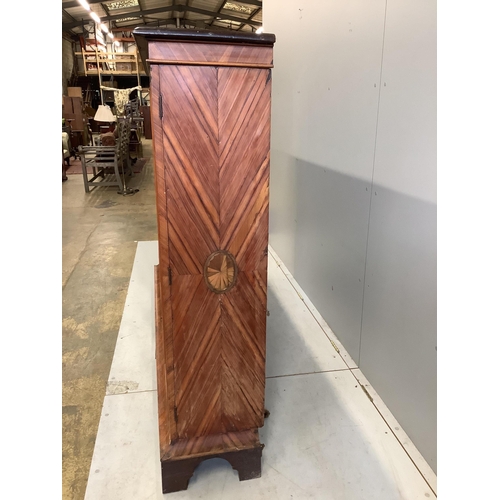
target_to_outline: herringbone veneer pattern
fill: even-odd
[[[270,112],[270,69],[164,65],[159,67],[162,99],[162,152],[165,168],[165,207],[168,232],[171,327],[175,397],[173,402],[177,436],[181,438],[193,438],[221,433],[246,431],[263,425],[265,374],[266,289],[267,267]],[[203,274],[207,258],[217,250],[228,251],[235,259],[238,273],[233,287],[225,293],[216,293],[208,287]]]

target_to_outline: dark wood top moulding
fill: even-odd
[[[173,29],[138,27],[133,30],[132,34],[136,40],[137,46],[147,74],[150,74],[149,48],[147,43],[156,41],[173,42],[185,42],[208,44],[206,43],[220,44],[273,47],[276,39],[274,34],[265,33],[259,34],[253,33],[231,32],[204,30]]]
[[[149,40],[178,41],[182,41],[201,42],[205,43],[210,42],[223,43],[240,44],[273,45],[275,42],[275,35],[266,33],[258,34],[252,33],[203,30],[175,29],[163,29],[159,28],[155,29],[144,27],[138,27],[134,29],[133,34],[136,39],[139,37]]]

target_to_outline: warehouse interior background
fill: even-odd
[[[499,443],[495,420],[494,387],[498,331],[495,315],[498,293],[492,285],[498,281],[498,120],[494,119],[500,110],[492,47],[499,46],[493,13],[478,3],[475,11],[441,8],[431,1],[379,0],[370,3],[312,0],[308,2],[265,0],[259,21],[277,37],[272,100],[271,243],[435,471],[439,460],[440,492],[447,498],[488,498],[496,475],[489,455]],[[20,365],[35,367],[27,374],[19,374],[20,385],[7,389],[7,399],[25,402],[5,424],[17,430],[11,438],[13,463],[25,463],[30,439],[19,446],[16,436],[36,433],[37,447],[48,451],[35,481],[50,491],[60,491],[61,437],[61,289],[62,207],[58,167],[42,176],[41,168],[60,161],[60,145],[47,140],[60,124],[61,82],[68,81],[57,57],[49,64],[36,60],[32,63],[43,78],[43,106],[35,104],[27,113],[43,116],[46,129],[29,149],[34,183],[25,182],[30,202],[21,201],[23,225],[6,216],[6,229],[16,242],[5,247],[10,289],[19,299],[7,314],[7,326],[17,335],[6,344],[19,359],[5,364],[20,373]],[[67,53],[67,38],[59,39],[59,10],[39,6],[31,11],[34,31],[40,19],[50,19],[49,45],[60,47],[63,59]],[[24,471],[1,486],[9,493],[26,476]],[[19,116],[19,104],[9,102],[7,116]],[[8,195],[3,200],[5,213],[18,203]],[[21,51],[33,50],[33,41],[21,41]],[[153,198],[147,199],[142,209],[153,210]],[[473,36],[464,37],[461,27],[470,26]],[[22,81],[20,90],[30,94],[28,81]],[[98,267],[102,249],[96,249],[94,265]],[[26,128],[26,115],[19,118],[19,129]],[[437,360],[436,328],[439,333],[439,364]],[[185,10],[196,25],[196,12]],[[128,276],[117,276],[125,289]],[[130,202],[132,197],[119,199],[120,206]],[[473,357],[476,345],[480,345],[480,356]],[[22,280],[16,279],[15,270],[22,270]],[[28,390],[20,399],[19,386]],[[152,225],[145,239],[155,232]]]

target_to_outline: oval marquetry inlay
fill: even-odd
[[[227,252],[221,251],[217,251],[209,256],[205,264],[204,275],[207,285],[213,292],[218,293],[226,292],[234,286],[236,279],[237,270],[236,263],[233,256]]]

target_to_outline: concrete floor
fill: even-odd
[[[157,240],[157,228],[151,140],[143,140],[143,157],[151,158],[141,172],[127,182],[128,186],[139,188],[139,192],[131,196],[118,195],[115,187],[96,188],[90,193],[85,193],[82,174],[68,175],[68,180],[62,184],[62,299],[62,349],[62,434],[63,450],[62,483],[64,500],[83,500],[109,374],[135,254],[138,241]]]

